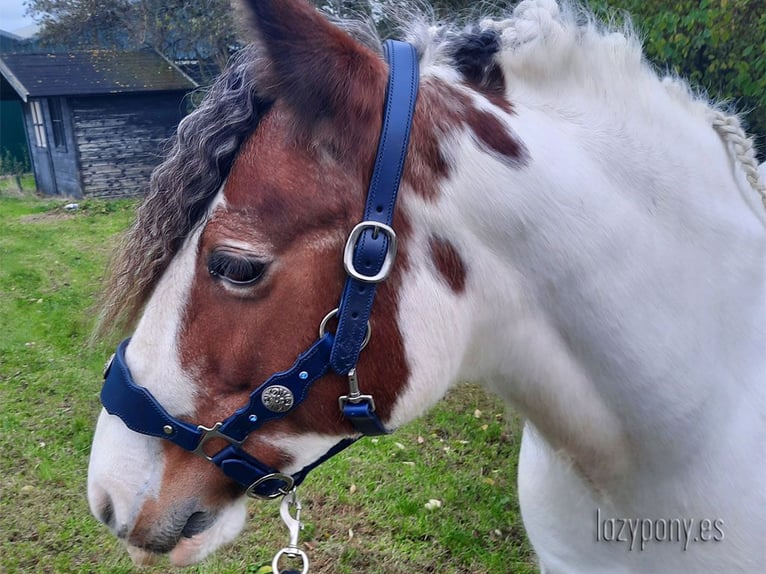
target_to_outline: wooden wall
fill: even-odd
[[[69,98],[79,162],[80,177],[83,195],[87,197],[123,197],[139,195],[146,192],[151,171],[160,163],[167,140],[172,136],[185,111],[184,92],[172,92],[159,94],[117,95]]]

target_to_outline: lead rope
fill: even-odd
[[[298,544],[300,532],[303,528],[300,518],[302,507],[296,495],[296,489],[292,489],[288,494],[283,497],[280,508],[280,516],[287,527],[290,533],[288,546],[277,552],[272,561],[272,568],[273,574],[307,574],[309,571],[309,560],[305,552],[298,547]],[[280,570],[279,562],[284,556],[293,560],[300,559],[301,563],[301,570]],[[291,514],[294,508],[295,515]]]
[[[743,169],[747,179],[754,191],[760,195],[764,208],[766,208],[766,184],[760,180],[757,160],[754,149],[753,139],[747,136],[737,115],[726,114],[720,111],[713,111],[712,125],[724,141],[732,146],[736,159]]]

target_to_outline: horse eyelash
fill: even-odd
[[[214,252],[209,255],[207,265],[208,271],[213,277],[221,279],[235,286],[248,286],[253,284],[260,280],[264,274],[266,269],[266,263],[250,257],[235,256],[229,253],[219,252]]]

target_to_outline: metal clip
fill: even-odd
[[[279,561],[285,555],[290,558],[300,558],[302,563],[300,574],[307,574],[309,571],[309,561],[305,552],[298,547],[299,535],[303,527],[300,518],[301,511],[302,507],[297,497],[295,489],[286,494],[283,498],[280,509],[280,515],[283,521],[288,528],[290,535],[288,546],[280,550],[274,557],[272,561],[272,569],[274,574],[281,574],[282,572],[279,567]],[[291,513],[291,507],[295,508],[295,518]]]
[[[356,404],[363,402],[369,403],[371,410],[375,412],[375,404],[372,395],[365,395],[360,392],[358,379],[355,367],[348,372],[349,390],[349,394],[339,397],[339,406],[342,411],[348,402]]]

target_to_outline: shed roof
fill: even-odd
[[[24,43],[24,39],[19,36],[10,32],[4,30],[0,30],[0,52],[6,52],[17,51],[18,47]]]
[[[171,63],[154,50],[145,49],[136,51],[93,50],[65,53],[32,53],[0,54],[0,73],[25,102],[30,97],[85,95],[186,90],[197,88],[197,84]]]
[[[3,37],[8,38],[14,40],[22,40],[22,38],[16,34],[13,33],[5,30],[0,29],[0,37]]]

